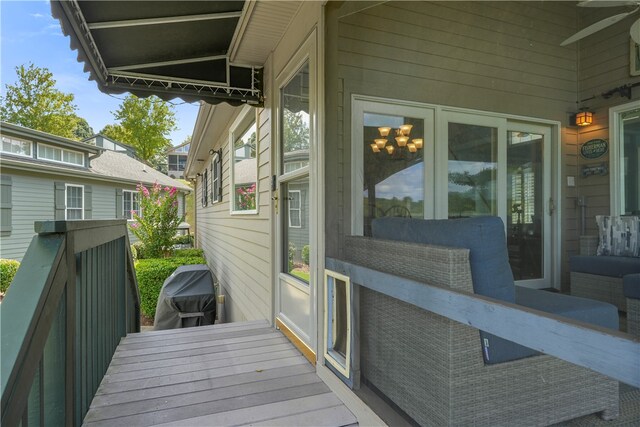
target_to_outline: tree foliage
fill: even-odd
[[[78,122],[76,128],[74,132],[75,139],[82,140],[89,138],[93,136],[94,132],[90,125],[84,118],[78,118]]]
[[[309,149],[309,127],[302,119],[302,113],[295,113],[284,108],[283,117],[284,148],[286,152]]]
[[[128,95],[116,111],[112,113],[118,124],[108,125],[100,132],[110,138],[133,146],[136,150],[139,158],[149,163],[157,163],[157,157],[163,154],[171,145],[168,135],[177,128],[175,114],[171,105],[154,96],[146,98],[139,98],[133,95]]]
[[[74,98],[73,94],[63,92],[55,88],[56,81],[50,71],[46,68],[37,67],[32,63],[27,66],[21,65],[16,67],[17,81],[13,84],[5,84],[6,94],[0,101],[0,119],[18,125],[68,138],[76,139],[76,129],[81,119],[76,115],[77,107],[73,104]]]

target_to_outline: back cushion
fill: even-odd
[[[612,256],[640,257],[640,217],[636,216],[605,216],[599,215],[595,217],[598,227],[599,241],[597,251],[597,255]]]
[[[486,217],[445,220],[427,220],[391,217],[375,219],[372,224],[372,234],[374,238],[461,248],[470,249],[470,262],[474,293],[505,301],[515,303],[515,289],[513,275],[509,264],[503,221],[498,217]],[[485,364],[493,364],[539,354],[533,350],[480,330],[480,335]]]

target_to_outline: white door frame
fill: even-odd
[[[640,108],[640,101],[636,100],[631,102],[613,107],[609,108],[609,153],[610,175],[610,215],[619,215],[623,214],[622,208],[623,198],[621,192],[623,180],[623,169],[620,163],[621,152],[623,144],[624,135],[621,134],[622,127],[621,114],[634,109]]]
[[[274,303],[275,318],[280,320],[301,342],[317,355],[318,351],[317,338],[318,331],[317,318],[317,289],[322,277],[318,260],[320,256],[325,257],[319,243],[324,237],[324,207],[322,203],[322,176],[323,166],[321,161],[322,145],[320,121],[319,117],[322,105],[319,101],[318,68],[318,39],[315,27],[275,80],[274,95],[273,160],[277,191],[281,200],[278,200],[278,213],[274,215],[275,221],[275,242],[274,282],[273,286],[275,298]],[[309,176],[309,194],[310,279],[308,286],[288,274],[282,273],[283,257],[283,230],[282,217],[285,206],[282,199],[281,188],[282,184],[293,179]],[[284,174],[282,170],[281,153],[281,91],[305,64],[309,63],[309,120],[310,132],[309,165],[296,171]],[[307,325],[296,325],[282,312],[281,299],[281,287],[284,283],[309,296],[309,317]]]

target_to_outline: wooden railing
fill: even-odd
[[[2,425],[27,427],[31,425],[80,425],[84,416],[107,369],[120,339],[128,333],[139,331],[139,296],[127,233],[126,220],[59,221],[35,222],[36,233],[8,292],[0,307],[0,317],[2,330],[1,345]]]
[[[490,298],[424,283],[386,273],[342,260],[326,258],[326,268],[348,276],[353,283],[448,318],[575,364],[583,366],[635,387],[640,387],[640,340],[630,335],[537,310]]]

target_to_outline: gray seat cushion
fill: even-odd
[[[391,217],[375,219],[372,223],[372,234],[374,238],[453,247],[470,249],[470,262],[474,293],[509,302],[515,302],[515,289],[513,276],[509,263],[503,221],[498,217],[482,217],[447,220],[427,220]],[[488,364],[499,363],[538,354],[533,350],[480,330],[484,361]]]
[[[640,258],[634,257],[606,256],[585,256],[578,255],[570,257],[570,271],[604,276],[621,278],[627,274],[640,273]]]
[[[611,304],[599,301],[578,297],[566,295],[516,286],[516,303],[523,306],[558,315],[600,326],[616,330],[617,332],[619,325],[619,320],[617,307]]]
[[[640,299],[640,274],[630,274],[623,277],[623,292],[626,298]]]

